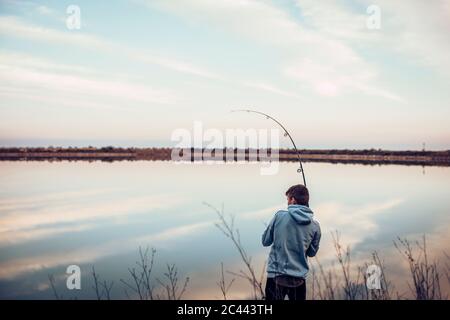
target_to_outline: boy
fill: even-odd
[[[300,184],[289,188],[286,193],[288,205],[287,210],[281,210],[277,212],[269,224],[262,237],[262,242],[263,246],[268,246],[272,245],[268,260],[267,273],[268,271],[266,286],[265,290],[266,300],[283,300],[287,294],[290,300],[305,300],[306,296],[306,287],[305,280],[309,269],[307,257],[314,257],[318,251],[321,234],[319,223],[313,219],[313,213],[309,206],[309,193],[307,188]]]

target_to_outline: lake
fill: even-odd
[[[277,210],[286,207],[285,192],[288,187],[301,182],[296,163],[280,163],[278,175],[262,176],[259,163],[195,164],[151,161],[117,162],[40,162],[2,161],[0,165],[0,299],[54,299],[48,276],[53,274],[56,291],[64,298],[95,298],[91,273],[93,265],[101,280],[114,281],[110,298],[119,299],[136,296],[119,280],[132,281],[128,269],[134,266],[139,256],[139,246],[156,248],[154,277],[163,280],[166,264],[176,264],[181,282],[187,275],[190,281],[182,298],[201,299],[221,299],[221,293],[218,286],[222,261],[226,270],[237,272],[244,267],[232,243],[215,225],[218,217],[204,202],[220,208],[223,203],[226,214],[233,214],[244,245],[259,273],[270,249],[262,247],[260,239],[266,225]],[[443,266],[448,262],[444,252],[450,253],[450,167],[431,167],[388,165],[374,166],[318,163],[304,163],[311,196],[310,205],[321,225],[323,235],[318,258],[325,267],[336,259],[330,232],[338,230],[343,244],[350,246],[354,263],[361,264],[370,260],[372,251],[376,250],[385,262],[387,276],[399,293],[408,296],[408,265],[392,245],[397,236],[415,241],[425,234],[430,257],[438,259]],[[81,290],[67,290],[66,285],[66,267],[73,264],[81,266]],[[246,281],[237,277],[229,292],[229,298],[244,299],[251,296],[251,289]],[[448,281],[443,279],[443,290],[448,292]],[[227,281],[235,276],[226,273]]]

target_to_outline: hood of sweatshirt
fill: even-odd
[[[310,224],[313,218],[313,212],[309,207],[302,205],[289,205],[288,208],[288,212],[291,216],[297,223],[301,225],[305,225]]]

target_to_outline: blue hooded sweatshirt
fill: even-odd
[[[296,277],[306,278],[309,270],[307,257],[314,257],[319,249],[319,244],[321,236],[321,232],[319,223],[313,219],[313,212],[309,207],[301,205],[289,205],[287,210],[281,210],[276,213],[262,236],[262,242],[263,246],[268,246],[272,245],[269,256],[267,269],[268,277],[274,277],[280,275],[288,275]]]

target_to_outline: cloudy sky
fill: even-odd
[[[152,146],[173,145],[170,134],[177,128],[191,129],[195,120],[202,121],[204,128],[269,128],[271,124],[255,115],[228,113],[232,109],[250,107],[273,114],[287,126],[301,148],[360,148],[421,149],[424,141],[428,149],[450,149],[450,1],[432,1],[350,0],[335,1],[291,0],[268,1],[238,0],[192,0],[174,1],[152,0],[118,1],[22,1],[0,0],[0,145],[119,145]],[[81,28],[72,30],[67,27],[67,9],[72,3],[80,8]],[[380,10],[380,29],[367,28],[369,5],[376,5]]]

